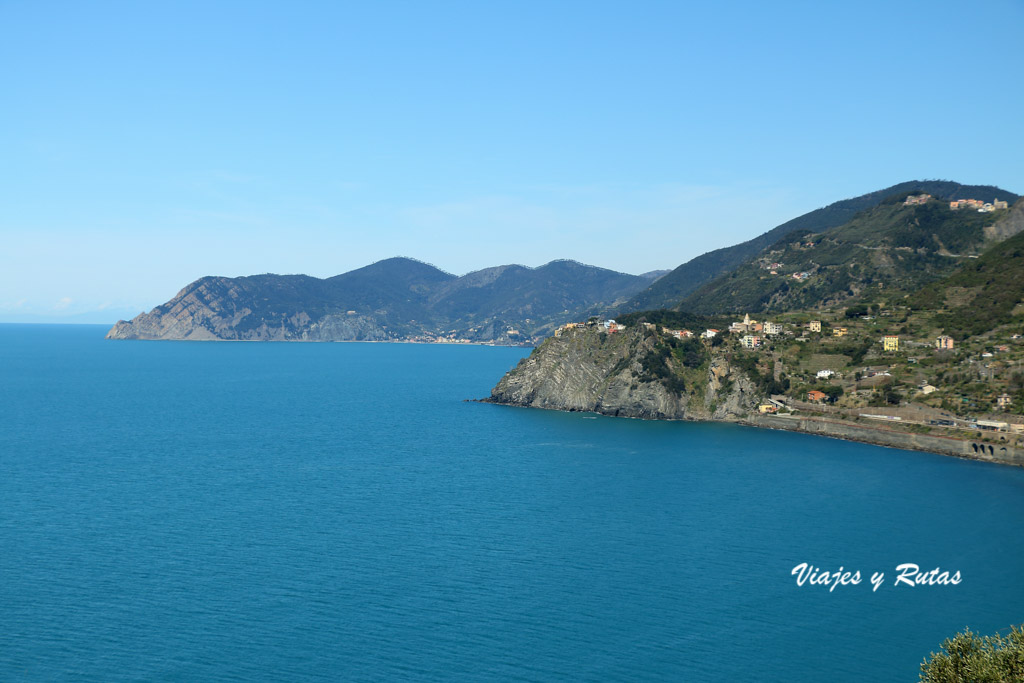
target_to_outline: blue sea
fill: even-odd
[[[106,342],[102,326],[0,325],[0,681],[333,681],[337,680],[514,681],[916,681],[921,660],[964,626],[991,633],[1024,620],[1024,539],[1024,470],[803,435],[718,424],[646,422],[473,403],[529,350],[491,347],[385,344]],[[896,566],[905,563],[961,573],[960,585],[895,586]],[[792,569],[804,561],[826,570],[861,571],[861,585],[797,585]],[[872,591],[871,573],[884,572],[884,583]]]

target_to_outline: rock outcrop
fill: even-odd
[[[756,410],[757,396],[755,388],[747,377],[730,367],[726,358],[709,349],[699,366],[688,368],[672,353],[665,353],[661,335],[639,326],[611,334],[597,325],[568,330],[545,341],[500,380],[486,402],[571,411],[588,411],[607,415],[652,419],[736,420]]]
[[[388,333],[371,317],[314,311],[313,315],[303,310],[265,311],[255,316],[249,303],[252,297],[243,284],[228,278],[208,277],[193,283],[181,291],[170,301],[129,321],[120,321],[105,335],[109,339],[165,339],[199,341],[214,340],[257,341],[343,341],[388,339]]]

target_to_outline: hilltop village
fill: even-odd
[[[780,252],[773,252],[758,259],[758,266],[763,271],[768,271],[769,275],[790,278],[798,282],[804,282],[813,275],[811,271],[789,268],[782,262],[772,259],[773,255]],[[1003,200],[995,199],[991,202],[986,202],[976,199],[951,200],[948,206],[951,211],[965,210],[985,214],[1008,209],[1009,203]],[[906,207],[921,206],[938,201],[929,194],[909,195],[901,204]],[[793,243],[792,248],[806,252],[820,245],[823,238],[821,235]],[[977,258],[974,254],[966,258]],[[946,254],[952,256],[957,256],[953,254]]]
[[[748,315],[720,329],[704,327],[698,329],[676,328],[640,320],[628,323],[596,319],[566,324],[554,333],[557,338],[579,328],[591,328],[612,336],[639,326],[647,334],[663,338],[677,360],[695,352],[699,361],[687,364],[691,371],[707,373],[712,367],[712,353],[745,372],[757,388],[756,410],[761,417],[811,416],[878,424],[919,433],[979,439],[986,442],[1024,444],[1024,339],[1020,334],[984,335],[959,342],[949,335],[934,332],[907,307],[881,308],[854,306],[843,311],[812,316],[806,313],[783,314],[761,322]]]
[[[960,199],[949,201],[949,209],[954,210],[964,209],[971,210],[975,210],[980,213],[989,213],[994,211],[1008,208],[1009,202],[1004,200],[994,199],[991,203],[976,199]],[[902,204],[905,206],[923,205],[933,199],[932,195],[923,192],[923,194],[911,195],[906,198]]]

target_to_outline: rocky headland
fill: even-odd
[[[731,361],[727,345],[712,346],[711,340],[692,339],[685,343],[672,343],[657,326],[637,325],[612,333],[597,323],[563,330],[560,334],[547,339],[502,378],[483,402],[508,405],[646,419],[720,421],[765,428],[788,430],[903,449],[914,450],[1024,467],[1024,448],[1011,442],[993,442],[979,433],[976,438],[919,433],[913,426],[823,415],[803,410],[764,414],[758,409],[767,399],[743,367]]]
[[[668,347],[654,329],[636,326],[611,334],[597,324],[566,330],[546,340],[499,381],[486,402],[549,409],[592,412],[612,416],[652,419],[738,420],[757,409],[758,393],[749,378],[731,366],[725,354],[716,353],[713,347],[694,355],[691,348],[679,353]],[[703,348],[702,342],[694,340],[693,345]]]

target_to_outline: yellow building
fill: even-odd
[[[811,332],[821,332],[822,327],[821,326],[821,320],[810,321],[810,328],[809,328]]]
[[[899,337],[895,335],[885,335],[883,338],[883,347],[885,351],[899,351]]]
[[[833,329],[833,335],[837,337],[841,337],[846,335],[848,333],[848,329],[844,327],[837,327]]]

